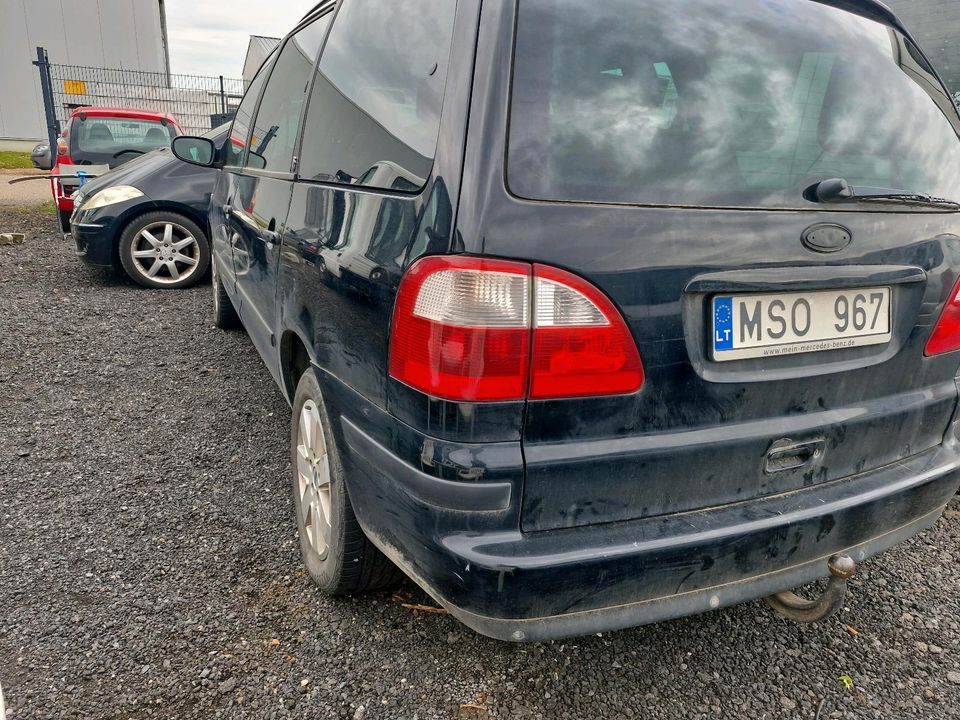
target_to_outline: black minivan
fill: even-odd
[[[784,615],[811,620],[833,611],[856,564],[934,524],[960,484],[960,204],[960,119],[942,82],[893,13],[872,0],[340,0],[319,4],[253,80],[226,142],[177,137],[173,150],[185,161],[221,168],[210,208],[216,323],[243,324],[290,403],[294,498],[303,559],[317,585],[335,595],[381,587],[405,572],[461,621],[484,634],[510,640],[541,640],[639,625],[765,597]],[[824,597],[807,601],[787,590],[834,573]]]

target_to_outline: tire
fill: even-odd
[[[214,325],[218,328],[226,330],[239,329],[243,325],[230,297],[222,285],[216,263],[211,260],[211,282],[213,298],[213,305]]]
[[[60,226],[62,232],[67,233],[71,231],[70,224],[70,219],[72,212],[63,210],[58,208],[57,210]]]
[[[393,585],[403,577],[401,571],[384,556],[365,535],[354,514],[345,485],[343,471],[329,419],[325,409],[319,385],[312,371],[308,370],[299,381],[294,398],[291,427],[292,487],[301,554],[308,572],[316,585],[326,594],[341,595],[360,593]],[[324,504],[329,514],[324,514]]]
[[[183,215],[166,211],[154,211],[137,217],[128,224],[120,238],[118,252],[122,267],[132,280],[145,287],[160,289],[181,289],[195,285],[205,275],[210,263],[210,247],[206,234],[192,221]]]

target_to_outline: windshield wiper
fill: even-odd
[[[937,208],[960,211],[960,203],[947,199],[939,198],[926,194],[901,191],[884,188],[851,186],[844,178],[832,178],[813,185],[805,194],[811,200],[827,204],[850,203],[884,203]]]

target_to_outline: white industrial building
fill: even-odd
[[[32,63],[36,58],[36,47],[41,46],[47,49],[51,63],[169,73],[169,61],[164,0],[0,0],[0,148],[27,148],[47,134],[38,70]]]
[[[242,75],[244,83],[248,85],[253,79],[265,60],[273,50],[281,42],[281,38],[255,35],[251,35],[249,41]]]

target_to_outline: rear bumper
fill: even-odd
[[[698,587],[683,575],[676,575],[680,588],[691,584],[695,588],[668,595],[590,609],[530,618],[504,618],[482,615],[446,602],[440,595],[430,593],[462,622],[478,632],[496,639],[514,641],[544,641],[611,631],[693,615],[754,600],[803,585],[828,576],[827,564],[832,553],[796,564],[789,564],[763,572],[751,574],[745,573],[742,579],[705,587]],[[900,527],[859,544],[840,549],[860,562],[898,544],[936,523],[943,511],[941,507]],[[640,590],[640,578],[621,582],[636,589],[638,598],[648,594]],[[702,546],[691,550],[708,557],[713,548]],[[598,568],[594,574],[598,582],[603,576],[603,571]],[[605,563],[609,572],[611,563]]]
[[[338,413],[351,499],[365,532],[399,566],[457,618],[480,633],[503,640],[538,641],[618,629],[690,615],[759,598],[827,576],[827,557],[841,551],[860,561],[889,548],[933,524],[960,485],[960,449],[953,435],[942,445],[917,456],[868,473],[780,495],[725,506],[634,521],[532,533],[518,531],[522,459],[515,470],[517,482],[510,482],[511,470],[502,463],[476,462],[482,483],[435,478],[432,459],[418,469],[398,456],[408,454],[412,430],[356,401],[350,409]],[[421,448],[431,447],[431,457],[481,458],[479,447],[436,451],[444,442],[420,436]],[[485,447],[486,459],[512,457],[512,444],[502,444],[499,455]],[[393,423],[378,440],[385,423]],[[455,477],[471,477],[460,469]]]

